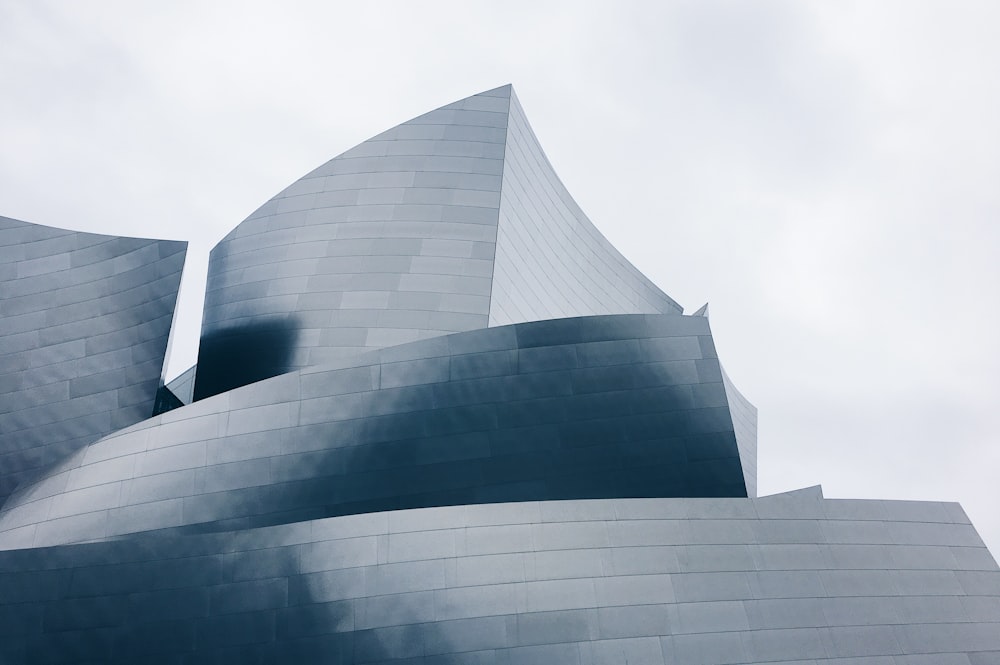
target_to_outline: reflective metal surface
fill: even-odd
[[[186,249],[184,242],[118,237],[76,232],[0,217],[0,504],[19,483],[42,467],[56,462],[105,435],[150,417],[160,377]]]
[[[560,664],[715,663],[996,663],[1000,657],[1000,571],[957,504],[826,500],[810,491],[757,499],[625,499],[460,506],[341,517],[231,533],[164,538],[147,535],[117,541],[1,554],[0,577],[0,659],[4,662],[201,663],[555,663]]]
[[[485,328],[489,317],[491,283],[509,103],[509,85],[437,109],[387,131],[320,166],[266,203],[218,244],[211,255],[195,393],[195,400],[298,368],[341,359],[365,350],[410,342],[452,332]],[[257,366],[246,367],[244,354],[226,354],[234,345],[258,349]]]
[[[212,252],[199,364],[157,391],[184,244],[77,234],[0,218],[0,435],[0,489],[17,487],[0,508],[0,663],[399,663],[429,665],[616,664],[1000,665],[1000,570],[959,506],[952,503],[826,500],[818,487],[757,499],[757,413],[720,367],[704,307],[690,317],[610,246],[574,203],[552,171],[509,85],[434,110],[363,143],[297,181],[234,229]]]
[[[485,502],[614,497],[747,496],[744,473],[722,377],[706,318],[669,315],[623,315],[542,321],[462,333],[373,352],[336,365],[292,372],[174,410],[98,442],[48,471],[42,478],[15,493],[0,512],[0,547],[48,546],[159,529],[183,527],[218,530],[361,512]]]
[[[505,156],[490,317],[490,326],[551,318],[602,314],[649,313],[680,313],[682,308],[632,266],[600,233],[581,210],[555,174],[531,128],[515,95],[511,93],[509,125]]]
[[[579,209],[548,164],[509,85],[437,109],[387,131],[329,161],[282,191],[238,226],[212,250],[194,399],[199,399],[295,369],[344,358],[363,351],[494,325],[572,316],[627,313],[680,313],[682,309],[621,256]]]

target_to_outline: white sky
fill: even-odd
[[[994,553],[1000,552],[1000,408],[1000,4],[989,2],[542,2],[184,2],[3,0],[0,4],[0,214],[63,228],[191,241],[171,376],[194,363],[207,251],[259,204],[320,163],[383,130],[446,103],[511,81],[554,167],[592,220],[623,253],[690,312],[709,300],[713,332],[728,373],[760,411],[760,494],[821,483],[828,497],[960,500]]]

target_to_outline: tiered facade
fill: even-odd
[[[0,521],[0,663],[352,663],[549,664],[786,663],[891,665],[1000,664],[1000,570],[958,504],[827,499],[815,488],[756,498],[756,411],[722,371],[703,309],[690,316],[612,248],[576,205],[549,165],[509,85],[443,107],[389,130],[317,168],[266,203],[222,240],[211,253],[199,363],[167,386],[157,385],[183,255],[175,242],[118,240],[102,261],[78,258],[98,238],[6,220],[2,308],[4,332],[2,434],[0,480],[10,478]],[[67,279],[82,285],[50,303],[20,295],[50,292]],[[59,275],[80,265],[94,277]]]

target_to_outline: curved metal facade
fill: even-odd
[[[433,111],[363,143],[296,182],[239,225],[212,252],[199,364],[160,389],[159,414],[149,419],[183,254],[181,244],[74,234],[0,219],[3,318],[4,455],[47,460],[0,507],[0,663],[385,663],[433,665],[587,665],[783,663],[801,665],[1000,665],[1000,570],[957,503],[825,500],[818,487],[756,499],[757,414],[720,367],[704,308],[689,316],[610,246],[574,203],[548,164],[509,85]],[[75,407],[94,404],[110,428],[66,441],[38,413],[75,427]],[[110,409],[129,406],[133,383],[145,391],[144,413]],[[115,360],[108,378],[84,367]],[[72,318],[98,310],[102,327]]]
[[[515,95],[511,92],[490,313],[490,326],[553,318],[605,314],[654,313],[682,313],[682,308],[636,269],[609,243],[584,214],[565,188],[552,168],[531,128]]]
[[[312,368],[270,379],[172,411],[99,442],[53,468],[27,491],[13,495],[0,513],[0,547],[64,544],[148,530],[182,527],[219,530],[362,512],[488,502],[617,497],[747,496],[743,469],[720,370],[704,317],[634,315],[553,320],[473,331],[373,352],[333,367]]]
[[[360,351],[406,343],[433,336],[487,327],[509,101],[509,86],[442,107],[374,137],[307,174],[261,207],[217,245],[211,254],[195,394],[195,400],[294,369],[349,357]],[[267,349],[253,366],[247,366],[242,348]]]
[[[161,373],[186,250],[185,242],[118,237],[76,232],[0,217],[0,418],[0,504],[20,482],[42,467],[55,463],[100,437],[150,417]]]
[[[143,536],[118,541],[0,554],[0,569],[19,571],[0,578],[3,662],[202,663],[535,663],[553,665],[778,663],[824,665],[959,663],[992,664],[1000,659],[1000,571],[957,504],[826,500],[809,493],[756,499],[630,499],[461,506],[342,517],[231,533],[167,538]]]
[[[631,313],[679,313],[683,310],[622,257],[587,219],[557,179],[532,132],[509,85],[439,108],[376,136],[319,167],[272,198],[212,249],[194,399],[202,398],[298,368],[349,357],[361,351],[496,325],[572,316]]]

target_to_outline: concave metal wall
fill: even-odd
[[[582,211],[559,179],[545,155],[515,95],[511,93],[490,312],[490,326],[553,318],[605,314],[648,313],[681,313],[682,308],[625,259],[604,237]]]
[[[76,232],[0,217],[0,462],[0,505],[21,481],[101,437],[149,417],[160,378],[186,250],[185,242],[119,237]]]

